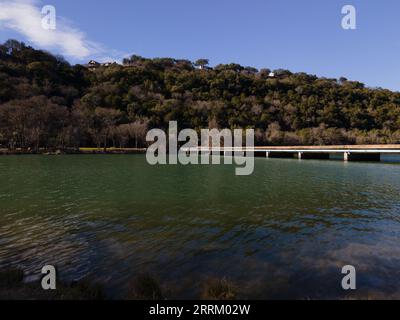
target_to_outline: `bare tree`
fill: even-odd
[[[141,119],[129,124],[129,131],[132,138],[134,139],[135,143],[135,148],[138,148],[139,144],[143,145],[148,128],[148,120],[146,119]]]
[[[106,152],[108,139],[110,138],[113,128],[120,119],[122,115],[121,111],[114,109],[110,109],[97,107],[95,110],[93,118],[93,122],[94,122],[93,126],[90,130],[91,135],[93,139],[96,143],[99,148],[102,142],[104,150]]]

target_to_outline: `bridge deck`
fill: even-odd
[[[310,153],[400,153],[400,144],[390,144],[386,145],[340,145],[318,146],[259,146],[248,148],[250,147],[219,147],[221,148],[203,147],[189,148],[186,150],[201,151],[219,151],[224,152],[237,151],[270,152],[290,152],[295,153],[299,152]]]

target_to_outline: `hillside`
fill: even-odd
[[[273,76],[268,69],[259,70],[234,64],[219,65],[213,68],[198,68],[191,61],[166,58],[160,59],[148,59],[136,56],[124,60],[124,65],[115,64],[90,70],[80,65],[72,66],[62,58],[34,49],[14,40],[10,40],[0,46],[0,146],[12,148],[53,148],[88,146],[144,146],[145,133],[150,128],[166,128],[169,120],[177,120],[180,128],[256,128],[256,144],[261,145],[292,145],[339,144],[400,143],[400,93],[387,90],[366,88],[362,83],[353,81],[321,78],[304,73],[292,73],[286,70],[275,70]],[[207,61],[198,61],[203,67]]]

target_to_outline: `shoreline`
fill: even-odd
[[[106,148],[108,149],[100,148],[80,148],[78,149],[41,149],[38,151],[26,149],[17,149],[13,150],[9,149],[0,149],[0,156],[25,155],[75,155],[98,154],[146,154],[146,148]]]

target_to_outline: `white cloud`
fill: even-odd
[[[28,41],[37,46],[44,49],[59,51],[61,54],[75,59],[82,60],[90,56],[97,56],[102,55],[105,51],[101,46],[89,40],[84,33],[76,28],[71,27],[69,23],[61,17],[57,16],[57,26],[56,30],[47,30],[42,27],[42,20],[41,7],[36,5],[36,2],[32,0],[0,0],[0,28],[10,29],[23,35]]]

